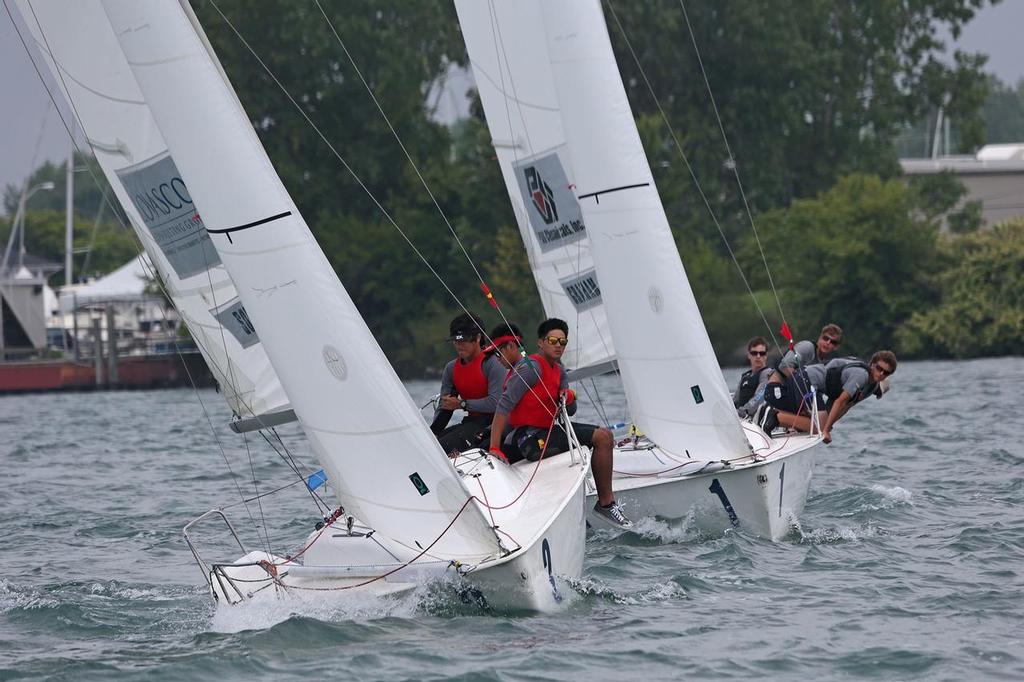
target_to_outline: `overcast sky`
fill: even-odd
[[[21,183],[31,170],[47,159],[61,161],[67,156],[68,137],[36,73],[6,12],[0,12],[0,151],[0,189],[11,183]],[[1021,39],[1021,31],[1024,26],[1024,0],[1005,0],[998,6],[985,8],[966,28],[957,45],[967,51],[987,53],[990,57],[988,69],[1006,83],[1013,84],[1024,77],[1024,43]],[[39,151],[34,164],[32,155],[40,138]],[[465,90],[465,84],[460,82],[458,96]],[[440,101],[441,108],[445,108],[446,102]]]

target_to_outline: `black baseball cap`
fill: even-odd
[[[483,333],[483,320],[478,315],[471,313],[464,313],[454,318],[451,322],[449,328],[450,335],[446,341],[459,341],[472,340]]]

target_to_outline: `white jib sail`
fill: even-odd
[[[432,556],[471,559],[495,555],[498,540],[430,431],[370,332],[276,174],[249,121],[188,7],[164,0],[105,0],[103,4],[123,51],[225,267],[238,287],[240,297],[288,394],[301,425],[347,510],[381,533],[412,548],[433,546]]]
[[[15,0],[18,8],[42,59],[83,130],[102,169],[167,290],[235,414],[244,417],[286,410],[289,403],[234,287],[193,208],[191,198],[146,105],[98,0],[80,0],[70,3],[59,0]]]
[[[608,371],[615,354],[602,299],[602,290],[594,265],[589,236],[573,190],[574,176],[571,155],[566,147],[558,101],[544,43],[538,30],[541,19],[539,3],[483,2],[476,0],[456,0],[456,9],[495,150],[546,315],[567,320],[572,340],[562,360],[567,368],[586,372],[590,368]],[[523,329],[532,343],[532,329]]]
[[[742,454],[749,450],[686,275],[652,176],[617,67],[598,0],[547,0],[538,3],[542,17],[533,30],[544,31],[567,143],[576,171],[576,193],[585,219],[620,368],[633,420],[655,443],[669,451],[703,459]],[[524,3],[508,2],[520,12]]]

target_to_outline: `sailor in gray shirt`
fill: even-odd
[[[449,341],[453,342],[457,357],[448,363],[443,370],[439,402],[431,427],[446,452],[459,452],[479,446],[484,440],[502,390],[505,377],[505,369],[491,349],[484,350],[481,343],[483,336],[481,318],[472,314],[463,314],[451,321]],[[448,423],[456,410],[463,410],[467,412],[461,423],[449,427]]]
[[[831,429],[839,419],[847,413],[852,406],[871,395],[875,395],[880,398],[883,392],[880,386],[884,380],[895,372],[898,360],[893,352],[888,350],[882,350],[875,353],[867,363],[855,358],[836,358],[824,366],[824,372],[816,374],[812,381],[816,380],[815,386],[828,397],[828,414],[821,429],[822,437],[827,444],[831,442]]]
[[[831,354],[838,348],[842,341],[842,328],[831,322],[823,327],[816,342],[804,340],[795,344],[794,349],[787,352],[778,364],[778,369],[787,376],[792,376],[793,371],[798,367],[806,368],[812,365],[825,363]],[[780,376],[778,382],[783,380]]]

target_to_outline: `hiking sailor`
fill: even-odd
[[[479,316],[470,313],[459,315],[451,321],[449,341],[453,342],[457,357],[448,363],[443,370],[439,402],[431,427],[446,453],[459,452],[481,445],[484,441],[500,395],[505,377],[505,370],[490,348],[486,350],[482,347],[483,321]],[[456,409],[468,412],[461,422],[452,426],[447,425]]]
[[[852,406],[873,394],[880,399],[888,387],[888,379],[897,369],[897,358],[891,350],[880,350],[873,354],[868,364],[855,357],[837,358],[832,360],[824,367],[823,378],[814,381],[828,398],[828,413],[821,431],[825,443],[831,443],[831,429],[839,419],[847,413]]]
[[[515,361],[508,372],[504,390],[496,408],[490,436],[490,452],[509,463],[525,459],[536,462],[546,454],[552,455],[570,450],[569,440],[564,428],[555,421],[559,405],[564,399],[569,415],[576,413],[575,394],[568,386],[568,374],[560,362],[568,341],[568,324],[563,320],[552,318],[541,323],[537,332],[540,352]],[[612,489],[613,438],[609,430],[590,424],[573,422],[572,426],[580,444],[592,448],[591,466],[598,497],[594,512],[615,526],[626,529],[632,525],[616,501]],[[491,334],[499,339],[517,331],[498,327]],[[515,360],[515,354],[502,351],[501,355],[507,363]]]

